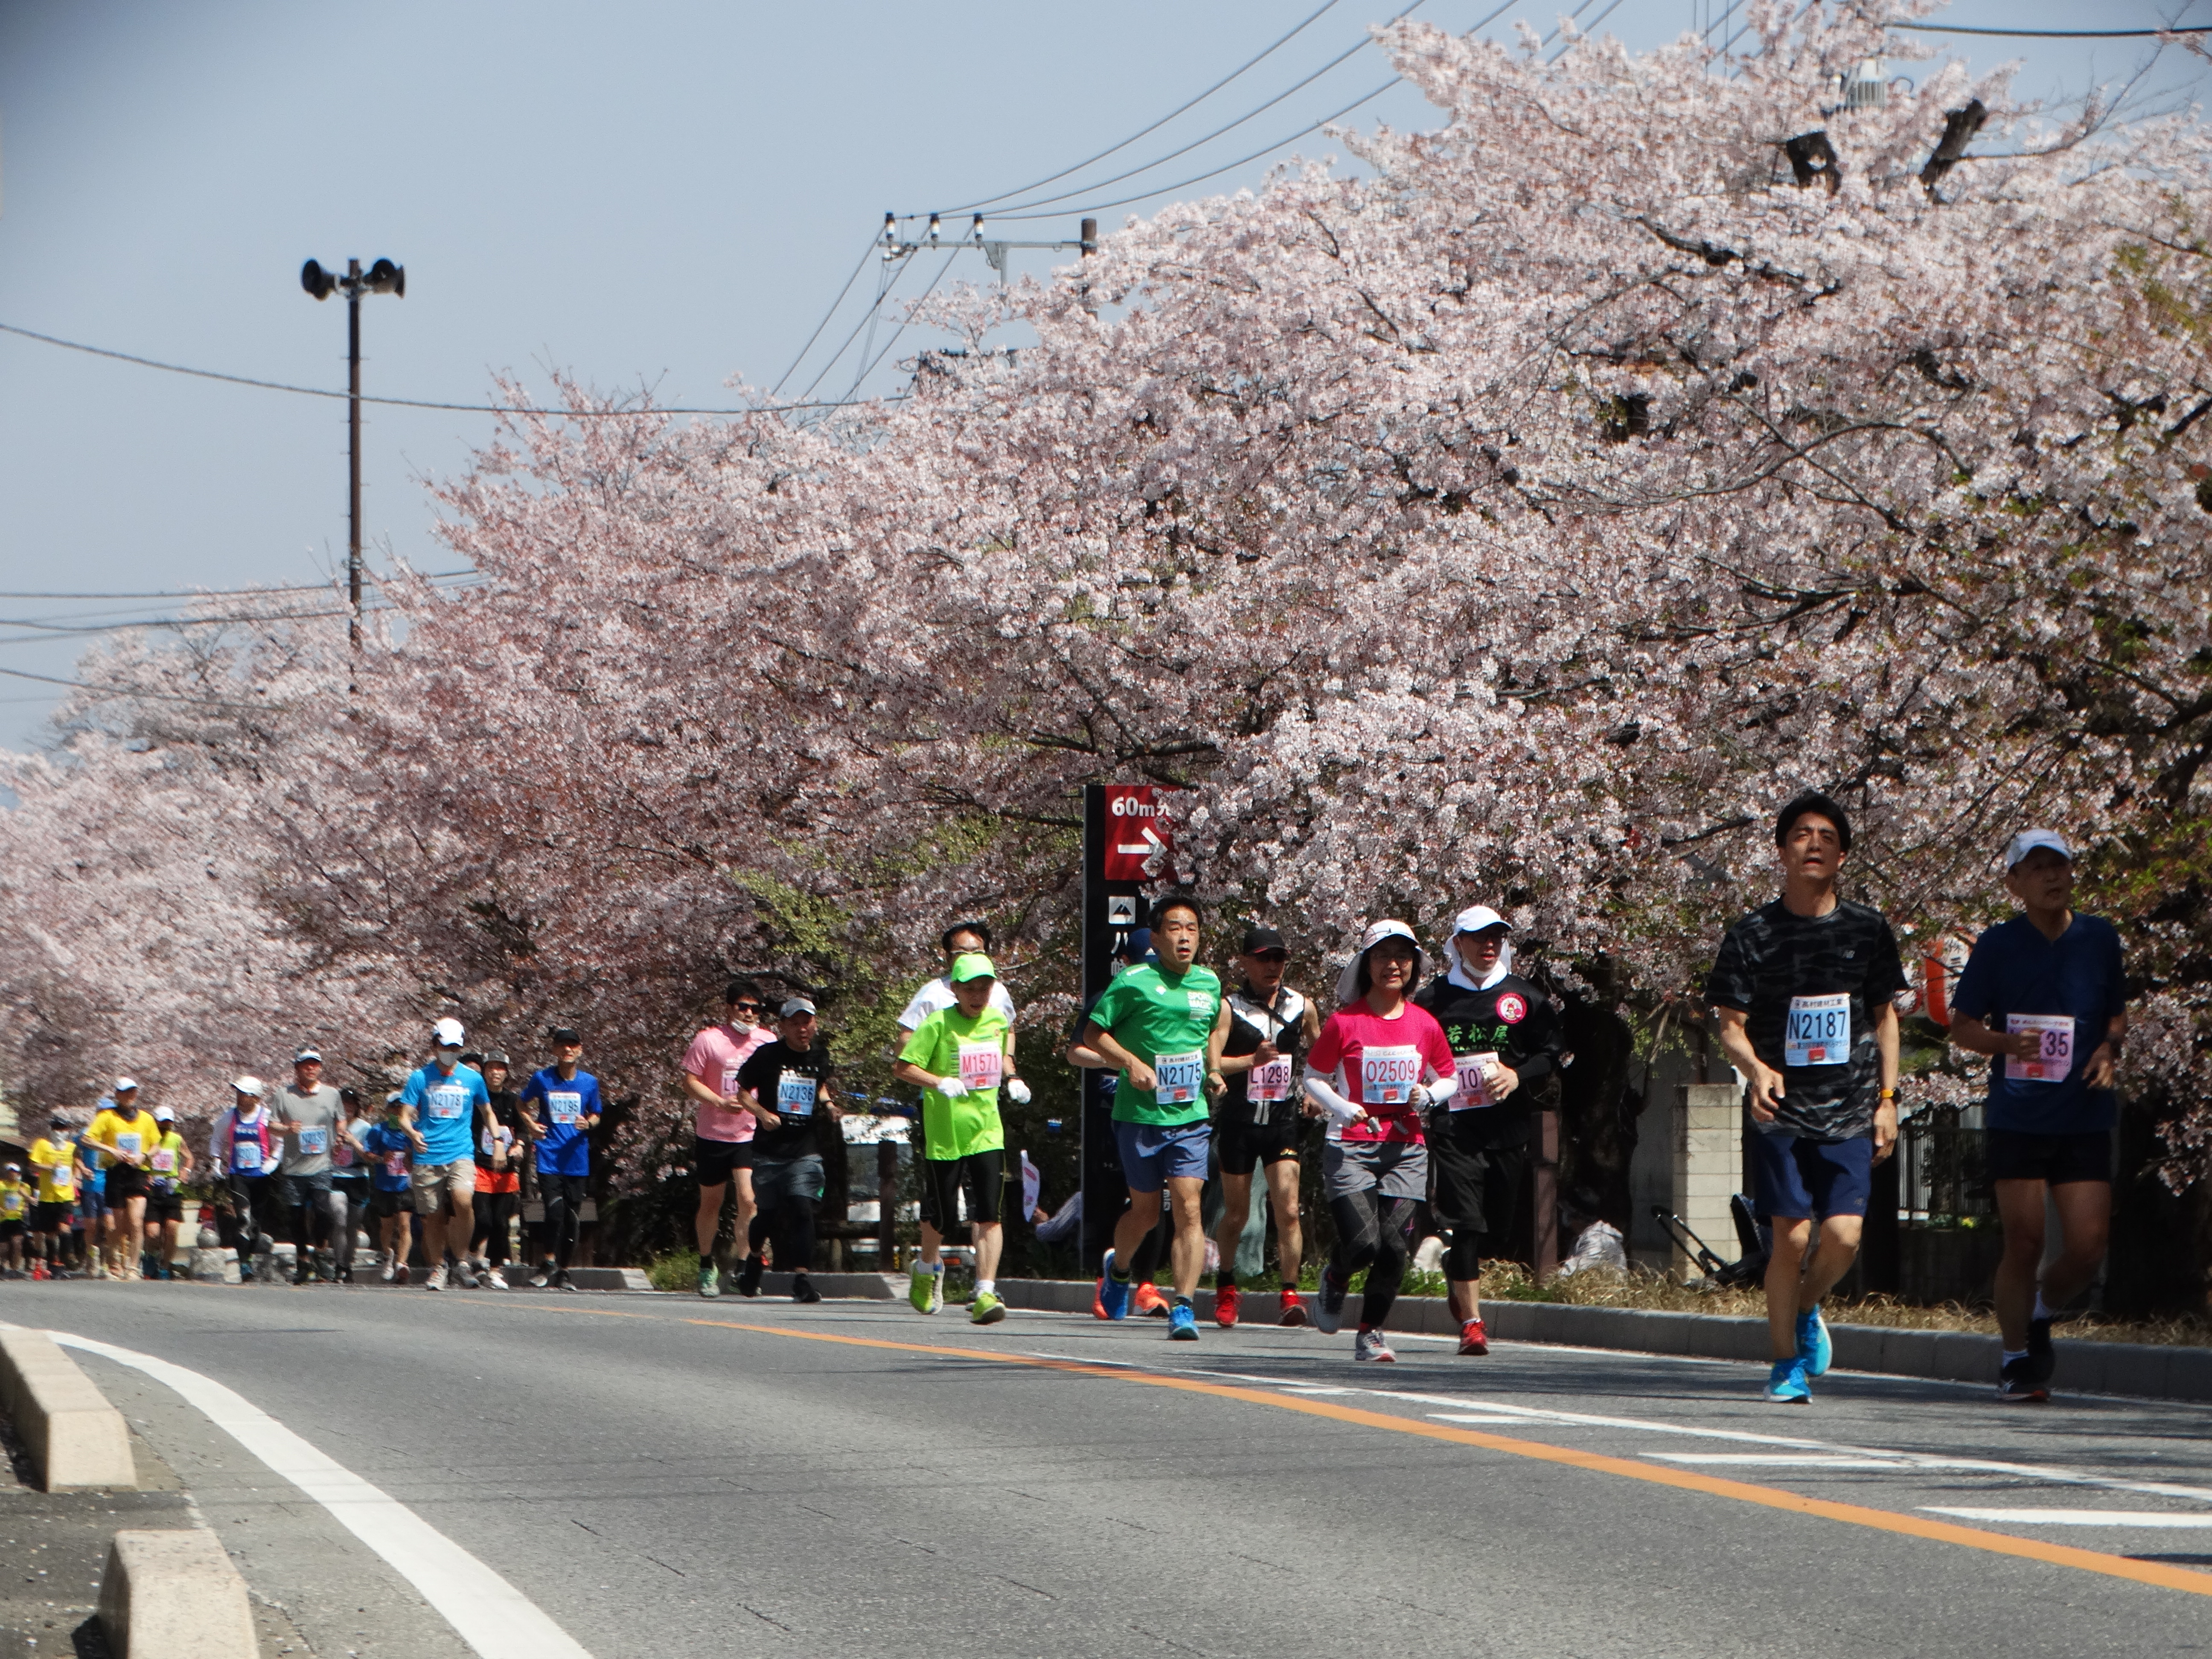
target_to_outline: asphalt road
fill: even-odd
[[[1237,1655],[1881,1656],[2212,1653],[2212,1413],[2199,1407],[2087,1399],[1999,1409],[1981,1389],[1832,1375],[1809,1408],[1765,1406],[1753,1367],[1519,1345],[1464,1361],[1443,1343],[1403,1339],[1396,1366],[1354,1366],[1349,1337],[1249,1328],[1171,1346],[1160,1324],[1021,1313],[990,1329],[890,1304],[716,1301],[652,1296],[69,1283],[0,1285],[0,1316],[156,1356],[230,1386],[500,1574],[592,1655]],[[420,1589],[163,1384],[106,1358],[82,1362],[192,1492],[255,1589],[317,1654],[385,1659],[468,1651]]]

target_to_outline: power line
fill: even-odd
[[[616,418],[632,416],[678,415],[735,416],[844,406],[819,401],[763,404],[752,408],[651,407],[643,409],[574,410],[503,404],[478,404],[363,395],[360,401],[369,404],[459,412],[543,416],[557,419]],[[299,386],[185,366],[70,340],[0,322],[1,331],[64,349],[171,373],[257,388],[343,401],[350,396],[347,392]]]
[[[1114,154],[1164,126],[1231,83],[1291,40],[1336,5],[1340,0],[1328,1],[1259,53],[1185,103],[1111,146],[1061,170],[1018,187],[981,198],[962,206],[940,210],[947,216],[972,212],[1060,179]]]
[[[260,712],[279,705],[231,702],[133,688],[110,690],[78,681],[0,666],[0,675],[88,691],[105,698],[148,698],[211,708]]]
[[[61,599],[244,598],[300,592],[335,591],[334,582],[309,585],[212,589],[128,592],[0,592],[0,599]],[[437,580],[477,576],[482,573],[473,570],[428,574],[422,580]]]
[[[892,349],[902,331],[910,319],[914,309],[925,303],[951,267],[959,249],[949,249],[938,271],[922,294],[908,308],[908,313],[894,325],[890,337],[872,361],[857,374],[851,391],[857,391],[858,387]]]
[[[784,385],[796,371],[842,305],[876,247],[876,240],[872,236],[857,263],[836,295],[790,365],[771,389],[771,398],[780,393]]]
[[[2075,39],[2154,38],[2167,34],[2212,33],[2212,25],[2154,28],[2056,30],[1953,26],[1923,23],[1892,22],[1887,26],[1894,29],[1972,35],[2018,38]]]

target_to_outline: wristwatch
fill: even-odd
[[[1897,1091],[1893,1088],[1881,1088],[1878,1093],[1878,1098],[1883,1101],[1893,1101],[1897,1097]]]

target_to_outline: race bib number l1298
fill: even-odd
[[[1260,1103],[1280,1103],[1289,1098],[1292,1063],[1286,1056],[1255,1066],[1250,1070],[1247,1099]]]
[[[1849,994],[1840,993],[1827,996],[1792,996],[1786,1018],[1784,1058],[1786,1067],[1848,1064],[1852,1045]]]

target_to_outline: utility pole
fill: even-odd
[[[319,301],[343,288],[348,301],[349,380],[349,532],[348,585],[349,607],[349,642],[356,655],[361,647],[363,574],[362,520],[361,299],[365,293],[388,293],[404,298],[404,269],[386,258],[379,258],[365,273],[358,258],[349,259],[343,277],[333,276],[313,259],[307,260],[300,273],[302,289]]]

